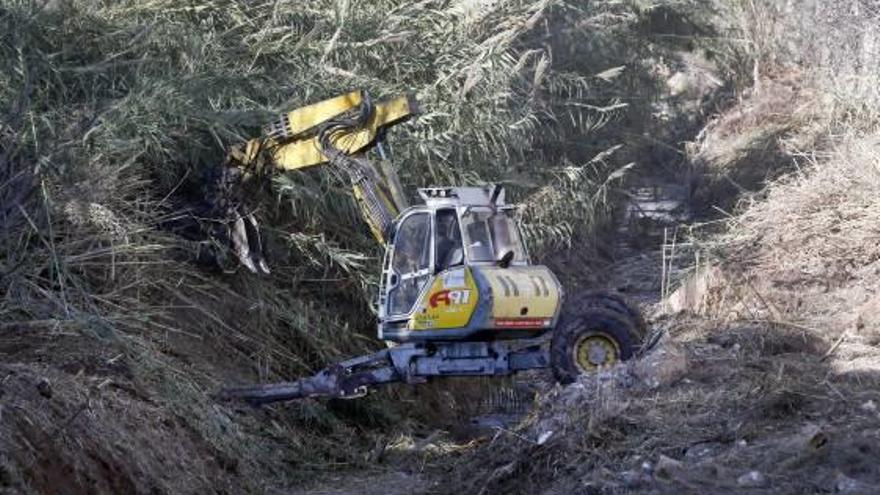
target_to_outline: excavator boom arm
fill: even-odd
[[[374,103],[366,91],[354,91],[349,93],[293,110],[265,127],[262,136],[232,147],[227,154],[224,178],[230,174],[240,175],[245,178],[281,170],[286,171],[305,169],[329,163],[345,172],[350,180],[354,198],[373,236],[383,245],[389,243],[394,219],[408,205],[394,168],[382,155],[377,167],[362,155],[373,146],[380,146],[387,129],[410,118],[418,113],[417,103],[411,95],[399,96]],[[227,215],[233,217],[229,237],[239,260],[250,270],[268,272],[268,268],[263,260],[257,224],[253,215],[236,207]],[[237,205],[242,202],[232,199],[223,203]]]
[[[267,153],[271,167],[286,170],[303,169],[327,163],[329,159],[319,136],[320,127],[347,112],[354,111],[370,100],[364,97],[365,92],[357,91],[295,110],[284,115],[278,120],[266,126],[263,137],[250,140],[242,145],[232,148],[231,153],[236,161],[246,168],[259,168],[261,153]],[[334,148],[349,155],[364,151],[375,143],[382,130],[401,122],[418,113],[418,108],[414,98],[408,94],[374,104],[362,126],[333,134],[331,142]]]

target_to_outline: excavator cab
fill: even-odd
[[[552,327],[559,314],[563,291],[556,277],[545,267],[531,265],[514,214],[516,209],[504,202],[504,190],[498,185],[419,189],[424,205],[415,206],[403,212],[395,223],[392,236],[385,255],[379,298],[379,338],[395,342],[420,342],[438,340],[504,339],[539,335]]]

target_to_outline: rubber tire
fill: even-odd
[[[605,290],[589,290],[577,293],[566,300],[564,310],[575,311],[582,311],[588,308],[598,308],[615,312],[627,319],[633,327],[634,332],[631,339],[636,347],[641,347],[649,333],[647,324],[640,310],[619,293]]]
[[[563,313],[559,323],[553,333],[550,348],[550,366],[556,382],[566,385],[575,381],[582,373],[575,363],[572,350],[575,344],[582,335],[600,332],[614,340],[620,350],[619,361],[626,361],[634,355],[635,349],[635,343],[632,339],[636,331],[630,320],[618,312],[598,307],[586,307],[579,310]]]

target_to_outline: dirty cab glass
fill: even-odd
[[[458,264],[463,260],[462,243],[462,238],[456,211],[455,209],[444,209],[436,211],[435,228],[435,261],[436,267],[435,271],[439,272]]]
[[[525,261],[525,251],[514,219],[508,211],[494,211],[488,208],[471,208],[462,216],[462,223],[464,227],[465,241],[468,256],[471,261],[498,261],[508,250],[514,253],[513,261]]]
[[[431,226],[429,213],[416,213],[404,219],[399,226],[395,238],[392,264],[393,276],[397,276],[397,284],[389,293],[389,313],[393,315],[400,315],[409,313],[414,305],[431,272],[430,267],[430,236]]]

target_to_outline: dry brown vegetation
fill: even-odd
[[[352,492],[372,483],[407,492],[490,493],[870,493],[879,486],[878,345],[880,338],[880,140],[880,14],[870,2],[754,0],[671,2],[369,2],[370,9],[354,2],[93,2],[0,2],[0,402],[0,492],[255,492],[299,486],[317,475],[360,472],[337,485]],[[666,332],[659,346],[640,360],[561,390],[535,377],[540,401],[522,425],[475,438],[462,424],[509,384],[490,381],[438,383],[417,390],[391,389],[369,399],[344,403],[312,401],[255,411],[218,406],[208,395],[223,383],[304,374],[330,360],[374,348],[369,300],[375,254],[337,177],[320,172],[279,178],[259,203],[274,257],[272,278],[213,273],[191,263],[192,241],[158,228],[198,193],[201,173],[221,158],[223,147],[250,134],[268,114],[357,86],[384,93],[415,89],[431,111],[394,142],[406,185],[502,179],[533,211],[525,220],[534,249],[579,286],[612,280],[660,291],[658,253],[638,253],[609,270],[601,253],[619,178],[631,173],[671,177],[691,185],[701,222],[673,261],[695,276],[653,312],[655,327]],[[373,469],[410,472],[398,486],[395,476],[370,476]]]
[[[877,493],[880,482],[876,461],[880,442],[880,359],[877,312],[880,293],[880,151],[878,147],[880,12],[870,1],[792,2],[757,0],[718,4],[729,33],[738,33],[730,53],[740,89],[731,106],[715,116],[687,148],[696,185],[694,203],[703,221],[686,229],[695,234],[679,247],[677,264],[693,275],[682,280],[678,291],[655,308],[654,325],[667,331],[659,347],[637,362],[545,396],[538,411],[513,434],[501,434],[455,466],[461,485],[471,492],[576,493]],[[639,273],[640,258],[625,259]]]
[[[273,274],[260,280],[245,273],[221,273],[194,263],[204,240],[193,230],[167,228],[188,218],[187,211],[202,202],[204,179],[222,160],[225,147],[256,134],[260,125],[278,112],[359,87],[381,96],[407,91],[416,93],[426,113],[390,138],[406,187],[503,180],[515,199],[542,206],[522,218],[536,254],[578,242],[594,245],[612,205],[607,194],[625,173],[612,174],[630,161],[610,153],[621,140],[611,128],[625,125],[627,87],[645,77],[637,62],[646,43],[629,35],[638,23],[638,10],[618,2],[517,1],[507,2],[202,1],[9,1],[0,2],[0,354],[0,490],[53,493],[63,478],[69,491],[250,492],[293,485],[314,473],[369,466],[374,445],[431,417],[433,396],[421,401],[404,389],[349,403],[311,401],[257,412],[218,406],[209,395],[224,384],[303,376],[331,361],[375,349],[372,303],[378,254],[349,197],[347,184],[327,169],[277,177],[252,203],[265,228]]]
[[[838,370],[822,358],[830,344],[816,336],[782,325],[771,327],[764,323],[736,322],[720,326],[712,320],[676,317],[664,323],[668,340],[641,362],[548,394],[534,417],[513,435],[500,434],[481,448],[495,454],[464,460],[454,472],[468,493],[510,491],[526,493],[797,493],[870,493],[880,480],[873,461],[877,455],[877,391],[865,384],[877,380],[876,372],[853,373]]]

